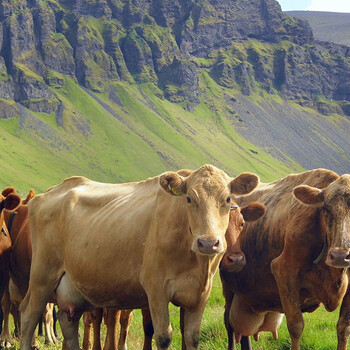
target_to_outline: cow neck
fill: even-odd
[[[327,234],[324,241],[324,244],[321,252],[317,258],[313,261],[314,264],[318,264],[322,258],[326,253],[328,249]]]
[[[14,211],[10,213],[8,224],[7,226],[9,234],[11,233],[11,230],[13,222],[15,216],[18,212],[16,211]]]
[[[326,231],[325,233],[324,244],[322,250],[318,256],[313,262],[314,264],[318,264],[326,253],[327,253],[328,249],[328,239]],[[320,212],[319,217],[318,224],[320,232],[321,230],[322,232],[322,227],[321,218],[320,216],[322,215]]]

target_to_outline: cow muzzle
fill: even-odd
[[[332,267],[339,268],[346,268],[350,266],[350,249],[344,248],[330,248],[328,252],[326,260],[326,264]]]
[[[220,269],[229,272],[239,273],[244,267],[246,264],[246,259],[244,253],[240,252],[233,252],[235,253],[225,254],[222,260],[220,265]]]
[[[195,243],[195,250],[199,253],[203,255],[213,255],[218,254],[223,252],[223,245],[220,239],[211,239],[197,238],[196,242]]]

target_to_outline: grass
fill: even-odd
[[[217,273],[214,278],[214,283],[211,295],[206,307],[202,320],[201,335],[199,349],[204,350],[223,350],[227,349],[227,339],[226,332],[223,321],[224,303],[219,275]],[[301,341],[301,350],[329,350],[334,349],[337,341],[336,336],[336,326],[338,315],[338,310],[330,314],[322,307],[311,314],[304,314],[305,326]],[[281,326],[279,330],[279,339],[275,341],[270,333],[260,333],[260,338],[258,342],[252,341],[253,350],[283,350],[290,349],[290,339],[284,318]],[[133,313],[133,318],[129,333],[127,344],[130,350],[142,349],[143,337],[141,311],[136,309]],[[179,326],[179,309],[171,304],[170,309],[170,318],[173,330],[173,337],[171,349],[181,349],[181,338]],[[59,344],[52,346],[44,345],[44,337],[38,337],[38,341],[42,350],[56,350],[61,349],[62,341],[62,336],[58,326],[59,336]],[[83,326],[81,321],[79,333],[81,342],[83,337]],[[106,332],[106,328],[102,324],[102,341],[103,343]],[[19,343],[14,341],[13,348],[19,350]],[[235,348],[240,349],[239,344]],[[153,346],[155,349],[155,344],[153,340]]]

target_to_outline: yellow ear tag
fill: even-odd
[[[174,188],[171,188],[171,190],[174,194],[175,195],[177,196],[182,195],[182,192],[178,191]]]

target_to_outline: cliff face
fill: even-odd
[[[166,98],[173,102],[185,102],[189,110],[198,104],[200,98],[198,75],[201,69],[206,69],[220,85],[236,88],[249,95],[262,89],[272,94],[278,93],[287,99],[297,100],[300,104],[315,106],[325,115],[335,110],[318,101],[320,96],[339,101],[339,110],[349,114],[350,88],[350,47],[320,43],[313,40],[312,32],[307,22],[284,15],[276,0],[153,0],[21,0],[15,1],[3,0],[0,5],[0,98],[15,101],[34,111],[49,113],[62,107],[52,88],[63,86],[62,75],[72,76],[81,85],[93,91],[102,91],[108,81],[121,80],[138,83],[152,82],[158,85]],[[7,109],[0,117],[8,117],[14,113]]]
[[[346,85],[348,50],[342,46],[324,47],[313,42],[311,29],[306,22],[285,16],[275,0],[149,0],[21,0],[15,1],[3,0],[0,5],[0,98],[18,102],[34,111],[50,112],[61,105],[50,87],[58,87],[63,83],[62,74],[74,77],[78,83],[91,90],[102,91],[107,80],[123,80],[134,82],[154,82],[161,88],[166,98],[174,102],[187,102],[190,109],[199,102],[198,73],[204,65],[198,59],[206,59],[204,66],[222,85],[237,86],[247,95],[257,88],[280,92],[288,98],[303,97],[310,98],[321,93],[330,98],[345,100],[349,98]],[[238,44],[248,42],[253,39],[268,46],[266,56],[253,49]],[[280,43],[288,40],[288,47],[279,48]],[[1,116],[9,116],[10,111]]]

